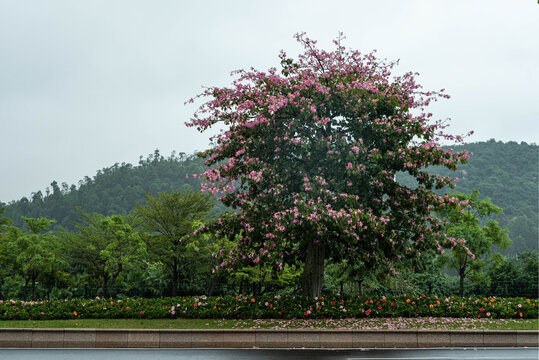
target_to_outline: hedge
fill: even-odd
[[[30,301],[0,300],[0,320],[40,320],[85,318],[90,319],[136,318],[141,319],[174,318],[198,318],[247,319],[266,318],[281,319],[304,318],[334,318],[399,317],[437,317],[510,319],[511,318],[538,318],[537,299],[515,298],[477,297],[463,298],[454,296],[448,297],[431,297],[423,295],[416,297],[399,296],[387,297],[352,297],[336,295],[316,298],[307,298],[289,295],[281,296],[266,296],[255,297],[243,296],[206,297],[208,296],[170,298],[82,299],[43,301]]]

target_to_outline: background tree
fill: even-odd
[[[0,207],[0,232],[3,226],[11,224],[13,222],[8,218],[1,215],[6,211],[6,208],[2,207]]]
[[[539,251],[529,250],[508,258],[496,253],[492,256],[494,260],[488,265],[487,273],[490,279],[490,286],[489,293],[496,296],[507,297],[516,297],[518,296],[532,298],[537,298],[539,295]]]
[[[157,197],[146,195],[146,204],[143,206],[137,203],[135,212],[141,219],[144,229],[149,233],[146,237],[147,247],[152,260],[161,262],[166,265],[172,275],[170,296],[177,296],[178,283],[182,270],[187,274],[195,260],[201,261],[200,254],[192,254],[199,252],[202,245],[200,243],[201,239],[193,235],[197,226],[212,218],[213,196],[190,190],[186,191],[179,190],[159,193]]]
[[[146,259],[146,246],[138,232],[134,227],[132,218],[117,215],[109,216],[104,216],[100,214],[82,214],[84,221],[77,224],[78,232],[74,233],[65,232],[61,234],[66,255],[75,263],[82,265],[87,273],[102,287],[104,298],[115,294],[109,292],[111,288],[114,293],[116,281],[132,267]]]
[[[59,258],[54,250],[58,248],[57,237],[47,230],[53,221],[45,218],[24,218],[28,231],[25,232],[18,228],[12,226],[7,228],[6,242],[3,247],[7,254],[11,254],[11,258],[6,262],[10,263],[12,270],[23,278],[25,282],[24,289],[23,298],[26,298],[28,286],[30,285],[32,300],[36,300],[37,296],[36,291],[36,282],[48,276],[49,280],[58,274],[58,268],[61,266]]]
[[[251,293],[255,296],[270,292],[274,293],[281,290],[288,292],[294,292],[300,275],[300,269],[294,265],[284,264],[284,268],[277,273],[273,272],[271,267],[265,262],[255,264],[247,264],[241,267],[237,267],[233,272],[227,274],[227,281],[234,285],[238,285],[236,293],[242,294],[247,293]]]
[[[462,137],[443,134],[443,123],[431,120],[431,115],[423,110],[432,101],[446,97],[442,92],[424,92],[411,72],[398,77],[390,75],[395,63],[384,63],[371,54],[364,55],[340,46],[340,37],[333,52],[316,49],[316,42],[300,34],[296,37],[305,50],[296,61],[281,53],[281,71],[237,71],[238,77],[230,88],[209,88],[198,97],[209,97],[188,124],[203,131],[217,124],[227,125],[227,130],[213,139],[215,146],[202,154],[208,166],[216,166],[205,172],[206,190],[222,194],[221,201],[239,212],[221,218],[218,226],[221,233],[233,240],[239,233],[241,241],[232,257],[222,263],[227,269],[239,261],[267,262],[275,272],[283,268],[283,263],[303,263],[302,287],[304,296],[319,296],[322,288],[325,260],[359,259],[367,267],[382,267],[390,274],[399,258],[432,248],[441,248],[440,226],[430,212],[445,206],[452,206],[452,202],[432,192],[453,182],[449,177],[437,177],[424,170],[427,166],[438,165],[454,170],[459,162],[466,162],[467,154],[441,149],[439,139],[460,141]],[[406,172],[420,185],[412,189],[398,183],[395,179],[396,172]]]
[[[456,245],[452,247],[446,258],[448,267],[457,271],[459,278],[459,296],[463,295],[465,278],[470,277],[476,282],[480,281],[483,275],[483,270],[488,261],[487,257],[491,252],[493,246],[495,245],[502,249],[507,248],[511,242],[508,237],[506,229],[502,229],[496,221],[489,220],[482,226],[480,220],[493,214],[501,213],[502,209],[496,206],[489,199],[479,200],[479,191],[475,190],[469,195],[457,193],[450,195],[457,198],[463,203],[467,203],[466,207],[459,209],[448,209],[440,213],[447,221],[446,231],[447,235],[455,239]]]
[[[1,215],[5,210],[5,208],[0,207],[0,280],[0,299],[4,299],[4,293],[3,291],[5,279],[8,277],[11,272],[11,270],[8,264],[11,262],[11,255],[8,251],[8,227],[11,223],[10,219]]]

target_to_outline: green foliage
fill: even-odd
[[[78,233],[61,233],[65,253],[72,259],[73,263],[83,266],[86,272],[91,276],[91,280],[102,286],[105,298],[109,295],[109,286],[113,287],[117,281],[122,281],[128,271],[141,264],[146,255],[146,246],[133,224],[135,219],[118,215],[108,216],[81,213],[84,221],[77,225]]]
[[[153,234],[157,234],[169,241],[174,245],[186,241],[190,234],[192,234],[195,222],[203,222],[211,219],[212,215],[211,211],[213,207],[213,198],[209,195],[204,194],[198,191],[194,191],[190,190],[186,191],[179,190],[159,193],[157,197],[147,194],[146,197],[146,205],[137,204],[135,212],[143,220],[145,229]]]
[[[480,225],[480,219],[495,214],[501,213],[502,209],[494,205],[489,199],[479,200],[480,195],[477,190],[473,190],[468,196],[460,193],[451,194],[463,203],[467,203],[467,208],[457,209],[447,209],[439,214],[447,220],[446,235],[456,239],[456,243],[445,257],[448,267],[457,271],[460,278],[460,284],[459,296],[463,295],[464,278],[468,276],[476,282],[481,282],[484,274],[482,270],[487,264],[491,249],[495,245],[503,249],[507,248],[510,244],[506,229],[502,229],[496,221],[488,220],[485,225]]]
[[[487,274],[490,279],[490,292],[499,296],[514,296],[514,294],[519,293],[526,289],[527,296],[536,297],[539,295],[539,252],[531,250],[526,252],[521,253],[510,258],[505,258],[499,254],[495,254],[494,258],[487,270]]]
[[[8,217],[1,216],[5,211],[7,209],[0,207],[0,231],[4,225],[9,225],[12,223],[11,219],[7,218]]]
[[[190,190],[184,191],[179,190],[159,193],[158,198],[146,194],[146,205],[137,204],[135,212],[140,218],[147,233],[144,238],[148,248],[151,261],[162,263],[167,267],[171,274],[171,283],[170,294],[176,297],[179,279],[187,279],[196,274],[203,276],[208,276],[210,272],[210,266],[209,257],[211,253],[209,246],[209,239],[207,235],[194,236],[193,232],[206,221],[212,218],[213,198],[209,195]],[[201,261],[204,257],[207,261]]]
[[[47,230],[54,221],[44,218],[23,218],[29,231],[25,232],[18,228],[13,226],[4,227],[0,246],[3,255],[0,259],[5,267],[2,271],[6,271],[12,276],[17,275],[24,280],[25,284],[22,290],[22,297],[26,298],[29,284],[31,287],[31,295],[32,299],[36,300],[36,283],[41,280],[50,281],[54,281],[65,274],[62,270],[67,264],[61,259],[59,251],[58,238]],[[7,279],[4,276],[4,286]]]
[[[294,285],[298,284],[303,269],[294,265],[285,264],[282,270],[275,273],[271,267],[264,263],[259,263],[254,265],[245,265],[229,273],[228,280],[232,284],[239,285],[240,293],[251,293],[256,296],[267,292],[276,293],[288,293],[293,291]],[[248,290],[250,286],[250,291]]]
[[[55,222],[54,220],[50,220],[42,217],[40,218],[32,218],[22,217],[26,224],[26,226],[33,234],[37,234],[43,231],[45,231]]]

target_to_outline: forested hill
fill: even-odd
[[[157,150],[145,159],[141,156],[137,166],[128,163],[116,164],[110,167],[99,170],[93,178],[87,176],[80,180],[77,186],[64,183],[60,185],[54,180],[44,194],[40,191],[33,193],[30,198],[24,197],[7,205],[4,215],[12,219],[17,226],[23,226],[21,216],[30,217],[45,217],[56,220],[55,228],[63,227],[70,230],[74,230],[73,222],[81,218],[77,207],[84,212],[93,212],[108,215],[129,213],[135,206],[137,202],[143,202],[147,192],[154,195],[164,191],[190,188],[199,189],[200,185],[199,181],[190,175],[187,179],[186,175],[199,174],[205,170],[204,162],[194,155],[178,154],[173,154],[165,158]]]
[[[514,243],[503,253],[514,254],[530,248],[537,249],[539,236],[539,212],[538,208],[539,196],[539,148],[536,144],[518,143],[512,141],[505,143],[491,139],[486,142],[471,143],[464,146],[457,146],[451,147],[456,151],[468,150],[473,154],[467,164],[460,165],[456,172],[443,168],[428,169],[429,171],[440,175],[458,177],[459,179],[454,190],[445,188],[442,192],[457,191],[463,193],[468,193],[475,189],[480,192],[482,198],[490,198],[494,204],[503,209],[503,214],[493,217],[504,227],[508,227],[510,238]],[[399,182],[406,183],[410,180],[403,176],[398,178]]]
[[[107,215],[128,213],[133,209],[137,201],[142,202],[146,193],[155,195],[159,192],[191,186],[195,189],[199,188],[199,181],[192,177],[186,178],[186,174],[201,173],[205,168],[203,161],[195,156],[182,153],[164,157],[157,150],[145,159],[141,158],[138,165],[124,164],[117,164],[101,170],[92,178],[86,177],[76,185],[52,183],[44,195],[39,191],[26,198],[6,204],[0,204],[7,207],[4,215],[12,219],[17,226],[22,226],[20,216],[33,217],[42,216],[57,220],[57,225],[73,230],[73,221],[78,219],[77,207],[86,212],[95,212]],[[538,183],[539,173],[539,146],[532,144],[510,142],[506,143],[491,141],[475,143],[454,147],[455,150],[466,149],[474,153],[468,164],[463,165],[454,173],[444,169],[435,171],[442,175],[449,175],[460,178],[455,191],[469,193],[473,189],[479,190],[482,196],[491,198],[493,203],[503,208],[504,213],[496,218],[504,227],[508,227],[513,244],[507,253],[513,254],[529,248],[538,248],[539,213],[538,209],[539,191]],[[407,178],[399,178],[400,181],[407,183]]]
[[[492,141],[484,143],[470,144],[467,148],[475,154],[468,164],[461,167],[459,176],[463,179],[457,183],[456,191],[468,192],[475,188],[480,191],[483,196],[491,198],[493,202],[502,208],[504,212],[497,219],[501,224],[509,228],[510,236],[514,244],[511,249],[514,253],[527,248],[537,248],[539,239],[539,147],[534,144],[519,143],[513,142],[504,143]]]

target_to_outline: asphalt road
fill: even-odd
[[[69,360],[73,359],[82,360],[104,360],[108,359],[123,360],[140,360],[144,359],[159,360],[242,360],[246,359],[263,360],[273,359],[284,360],[298,359],[313,360],[321,359],[336,360],[369,360],[397,359],[406,360],[448,360],[467,359],[474,360],[501,359],[505,360],[528,359],[539,360],[539,348],[446,348],[441,349],[373,349],[351,350],[290,349],[285,350],[249,349],[107,349],[0,349],[0,360]]]

